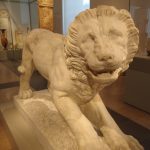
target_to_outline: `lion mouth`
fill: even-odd
[[[93,74],[94,76],[98,76],[102,74],[107,74],[107,73],[111,74],[115,71],[113,70],[104,70],[98,71],[90,70]]]
[[[106,82],[104,81],[108,82],[114,80],[116,80],[122,71],[122,68],[120,67],[114,70],[108,70],[94,71],[90,69],[89,69],[88,73],[90,77],[91,78],[96,81],[99,82]]]

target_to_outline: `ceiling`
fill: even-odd
[[[0,1],[7,2],[11,2],[24,3],[30,3],[38,0],[0,0]]]

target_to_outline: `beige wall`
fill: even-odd
[[[129,0],[91,0],[91,8],[97,7],[99,5],[112,5],[118,8],[123,8],[129,10]]]

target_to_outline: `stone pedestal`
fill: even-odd
[[[16,97],[15,100],[15,104],[17,108],[28,123],[32,126],[33,130],[37,137],[40,143],[44,148],[46,150],[77,150],[77,144],[74,137],[69,128],[55,107],[49,94],[48,91],[41,91],[39,92],[35,92],[33,97],[28,99],[23,100]]]

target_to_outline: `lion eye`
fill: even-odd
[[[92,33],[89,33],[89,37],[93,40],[95,40],[96,36]]]

